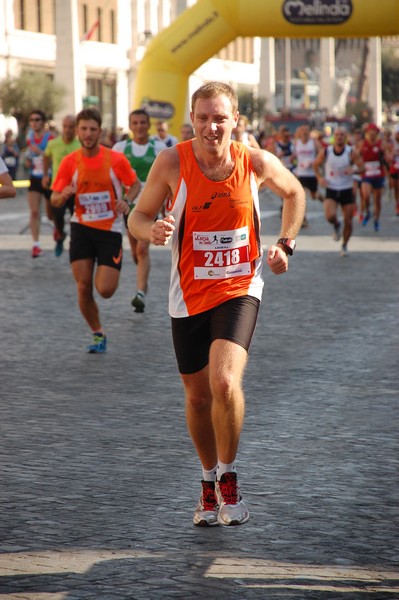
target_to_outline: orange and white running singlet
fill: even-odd
[[[248,149],[243,144],[231,142],[231,150],[235,163],[234,171],[228,179],[217,183],[207,179],[200,169],[194,156],[191,140],[176,145],[180,159],[180,178],[177,190],[168,211],[175,219],[176,230],[172,240],[172,263],[169,299],[169,311],[171,316],[176,318],[194,315],[210,309],[234,297],[250,295],[260,300],[263,288],[262,269],[262,250],[260,236],[260,217],[258,191],[255,174]]]
[[[122,232],[123,223],[122,215],[117,215],[115,209],[115,201],[123,197],[122,190],[122,183],[129,188],[138,178],[124,155],[100,145],[100,151],[95,157],[85,157],[80,149],[68,155],[62,160],[55,180],[52,186],[53,190],[60,192],[68,185],[73,184],[76,190],[74,211],[71,221],[94,228],[107,231]]]

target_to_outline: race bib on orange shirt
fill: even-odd
[[[249,231],[247,226],[234,230],[221,231],[193,232],[194,274],[194,279],[223,279],[251,274],[251,265],[249,259]]]
[[[103,191],[105,192],[87,193],[79,194],[79,203],[82,209],[82,213],[81,218],[82,222],[97,221],[109,219],[115,217],[113,209],[112,211],[111,199],[109,191]]]

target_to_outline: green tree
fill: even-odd
[[[55,82],[46,73],[23,71],[19,77],[12,77],[2,80],[0,87],[0,103],[3,113],[13,115],[16,119],[22,136],[28,126],[28,116],[31,111],[37,109],[41,110],[46,114],[47,118],[52,118],[54,113],[62,109],[64,105],[65,88]]]
[[[346,115],[350,117],[355,117],[357,126],[372,122],[373,118],[373,111],[371,107],[366,102],[362,101],[357,101],[353,103],[347,103],[346,108]]]
[[[382,79],[382,97],[383,101],[389,103],[394,102],[398,102],[399,98],[399,57],[397,51],[391,48],[382,50],[382,71],[381,75]]]

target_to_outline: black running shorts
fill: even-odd
[[[342,206],[350,204],[353,204],[355,200],[354,197],[352,188],[348,189],[340,190],[333,190],[329,188],[326,188],[326,193],[325,195],[326,199],[330,199],[333,200]]]
[[[31,176],[28,191],[33,191],[38,192],[41,194],[43,194],[46,199],[46,200],[50,200],[52,192],[52,190],[51,189],[43,188],[41,181],[42,181],[41,177],[37,177]]]
[[[316,177],[310,176],[297,176],[298,179],[304,189],[308,189],[311,192],[316,192],[318,188],[318,181]]]
[[[220,339],[229,340],[241,346],[248,351],[256,324],[260,301],[252,296],[241,296],[227,301],[209,310],[193,316],[171,319],[173,340],[179,370],[180,374],[192,374],[198,372],[208,364],[210,347],[213,341]]]
[[[120,271],[122,264],[122,234],[117,232],[106,231],[83,225],[76,223],[71,223],[70,258],[70,262],[91,258],[99,265],[103,265],[112,267]]]

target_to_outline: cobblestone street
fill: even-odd
[[[170,250],[151,248],[152,268],[146,313],[134,314],[129,302],[135,289],[135,272],[126,241],[120,288],[110,301],[98,300],[109,343],[106,355],[87,355],[90,333],[79,312],[67,251],[59,258],[54,257],[51,227],[44,221],[41,231],[45,255],[32,261],[25,192],[19,190],[17,198],[0,202],[1,355],[0,444],[0,600],[151,600],[166,599],[275,600],[395,600],[399,598],[398,419],[399,218],[394,215],[394,204],[384,199],[380,233],[355,221],[347,259],[339,256],[340,245],[331,238],[332,228],[324,220],[320,203],[308,202],[309,227],[301,231],[288,273],[278,278],[265,269],[265,291],[245,378],[246,414],[237,467],[242,490],[250,511],[250,521],[241,527],[194,528],[191,517],[200,491],[201,469],[186,430],[182,387],[175,364],[167,306]],[[278,238],[280,200],[262,194],[264,248]]]

